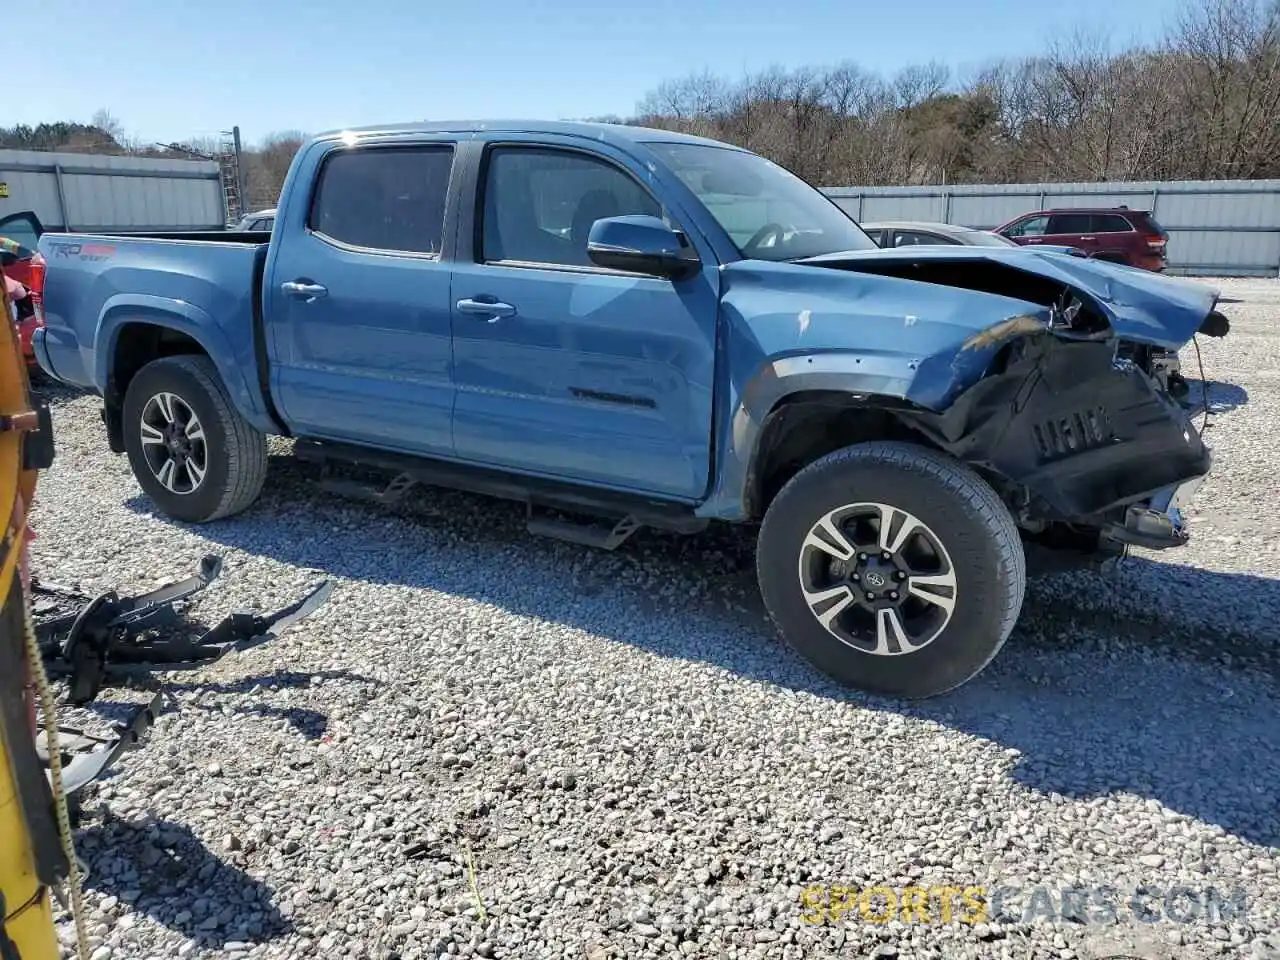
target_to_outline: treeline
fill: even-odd
[[[1168,24],[1157,42],[1122,50],[1111,50],[1103,36],[1080,32],[1053,43],[1040,55],[994,63],[968,77],[959,79],[940,63],[910,67],[884,78],[852,64],[761,72],[733,81],[703,73],[661,84],[639,104],[637,123],[711,136],[756,150],[822,186],[1280,177],[1280,0],[1201,0]]]
[[[1102,36],[1082,32],[1057,40],[1039,55],[993,63],[965,78],[936,63],[908,67],[892,76],[879,76],[854,64],[767,70],[733,80],[703,73],[665,82],[645,96],[627,122],[691,132],[746,146],[821,186],[1068,181],[1280,178],[1280,0],[1194,0],[1148,45],[1114,50]],[[0,129],[0,147],[173,156],[216,155],[223,146],[215,139],[172,145],[131,143],[114,117],[101,110],[90,124],[56,123]],[[241,152],[249,209],[274,205],[292,158],[305,135],[294,131],[274,134]]]
[[[126,135],[122,123],[106,110],[99,110],[89,123],[58,122],[0,128],[0,148],[182,159],[217,159],[227,147],[219,137],[200,137],[172,144],[146,142]],[[298,130],[272,133],[254,146],[241,145],[241,163],[248,210],[274,206],[293,156],[306,138]]]

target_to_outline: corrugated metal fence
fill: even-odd
[[[48,230],[119,232],[186,229],[221,229],[225,223],[226,213],[218,162],[34,151],[0,150],[0,217],[23,211],[34,211]]]
[[[859,221],[898,219],[954,223],[982,229],[992,229],[1022,214],[1053,207],[1127,207],[1149,211],[1169,233],[1169,272],[1193,275],[1280,276],[1280,180],[1213,181],[1073,183],[899,187],[856,187],[828,188],[824,191]]]

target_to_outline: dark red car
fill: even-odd
[[[7,278],[22,285],[28,296],[14,304],[18,311],[17,320],[23,357],[30,369],[38,369],[32,349],[32,335],[35,329],[43,324],[43,297],[45,262],[35,248],[44,229],[33,212],[23,212],[0,219],[0,266]]]
[[[1023,215],[993,231],[1021,245],[1055,245],[1077,247],[1093,258],[1120,263],[1156,272],[1164,271],[1167,265],[1166,252],[1169,235],[1149,212],[1120,208],[1075,208],[1044,210]]]

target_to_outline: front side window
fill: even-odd
[[[493,148],[488,159],[483,200],[483,224],[481,230],[481,259],[486,262],[500,261],[578,267],[594,266],[587,253],[587,240],[592,226],[599,219],[630,215],[664,216],[661,205],[632,176],[610,163],[581,153],[555,149],[506,146]]]
[[[308,223],[312,231],[338,243],[366,249],[438,256],[441,252],[445,209],[454,151],[449,144],[407,148],[358,148],[336,152],[324,163]]]
[[[735,149],[678,142],[651,142],[646,144],[692,191],[730,237],[743,258],[783,261],[855,250],[873,250],[878,246],[835,202],[804,180],[757,154]]]
[[[1005,233],[1010,237],[1025,237],[1042,236],[1047,233],[1049,218],[1045,216],[1036,216],[1020,222],[1008,229]]]

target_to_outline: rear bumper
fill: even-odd
[[[36,326],[30,336],[30,350],[32,362],[37,365],[42,372],[53,379],[59,379],[49,359],[47,347],[45,341],[46,330],[41,326]]]

